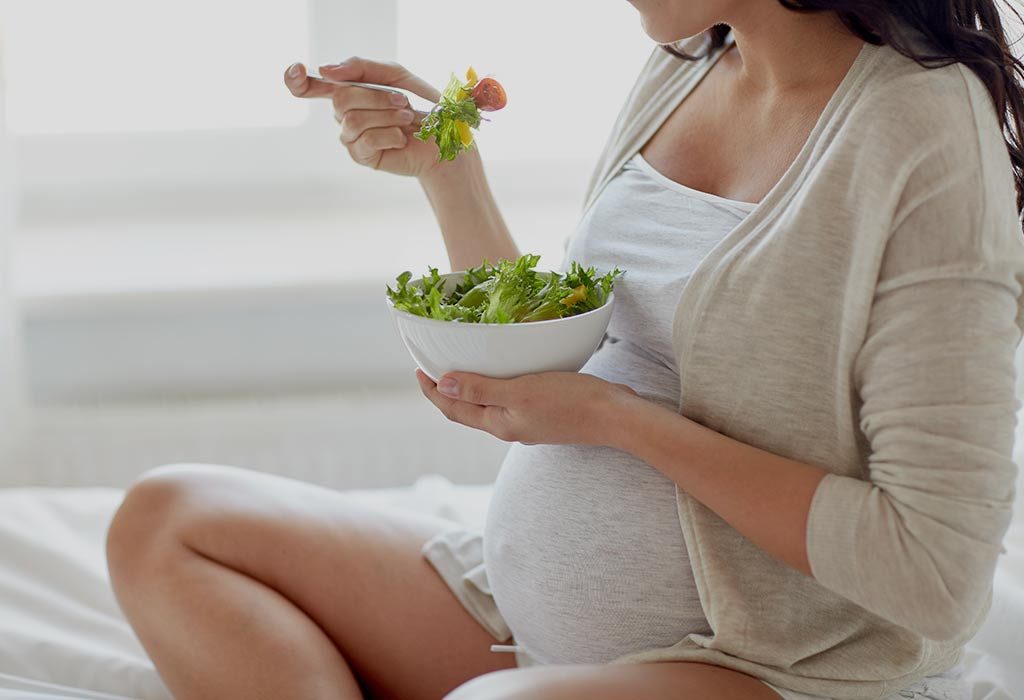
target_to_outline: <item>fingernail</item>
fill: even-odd
[[[331,70],[339,68],[345,65],[343,63],[338,63],[334,64],[327,64],[319,66],[320,70]]]
[[[410,123],[413,121],[415,114],[410,110],[400,110],[398,114],[400,121],[404,123]]]
[[[390,98],[392,103],[397,106],[403,106],[407,103],[407,98],[403,95],[398,93],[393,93]]]
[[[288,69],[287,73],[289,77],[298,77],[301,71],[299,62],[291,65]]]
[[[443,377],[438,385],[438,391],[443,394],[450,397],[457,397],[458,391],[458,384],[457,380],[451,377]]]

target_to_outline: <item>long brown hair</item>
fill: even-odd
[[[800,12],[833,11],[850,31],[864,41],[877,45],[887,45],[923,66],[932,68],[961,63],[973,70],[988,89],[1000,117],[1016,182],[1018,212],[1024,217],[1024,83],[1024,65],[1012,51],[996,0],[776,0],[785,8]],[[730,26],[719,24],[707,31],[707,49],[712,51],[724,45]],[[912,37],[914,31],[922,34],[931,51],[924,54]],[[697,59],[666,44],[665,50],[683,59]],[[1008,0],[1004,0],[1009,11],[1021,21],[1021,16]]]

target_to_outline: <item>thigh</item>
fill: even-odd
[[[301,482],[240,469],[199,467],[178,467],[154,478],[182,492],[187,514],[175,527],[181,540],[197,553],[251,577],[281,593],[321,627],[343,655],[358,680],[374,698],[438,698],[468,679],[515,664],[509,655],[490,652],[494,638],[471,617],[420,553],[421,546],[433,535],[449,524],[444,520],[368,507],[341,493]]]
[[[606,700],[735,700],[780,700],[780,696],[772,689],[749,675],[721,667],[699,663],[677,662],[611,665],[549,666],[532,667],[491,673],[468,682],[446,697],[445,700],[592,700],[597,697]]]

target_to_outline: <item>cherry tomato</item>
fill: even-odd
[[[496,111],[505,107],[507,103],[507,97],[503,88],[499,82],[492,78],[484,78],[476,84],[472,91],[473,98],[478,108],[483,111]]]

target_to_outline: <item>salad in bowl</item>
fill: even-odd
[[[387,286],[386,300],[403,341],[418,366],[435,382],[448,371],[468,371],[502,379],[545,371],[579,371],[601,343],[609,322],[614,302],[614,283],[624,272],[617,269],[603,274],[572,261],[565,273],[536,271],[540,256],[528,254],[513,260],[506,260],[444,275],[432,267],[417,281],[408,270],[398,275],[396,287]]]

